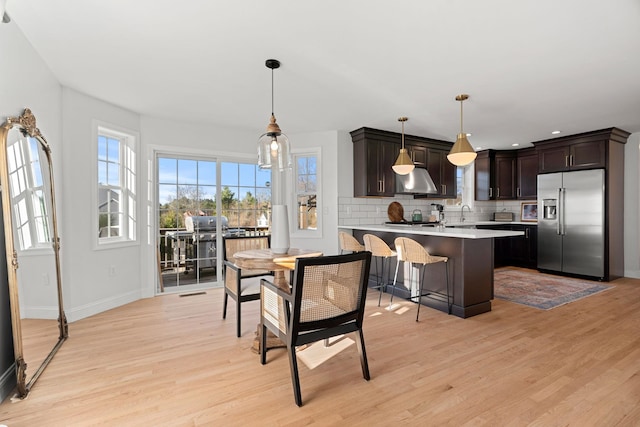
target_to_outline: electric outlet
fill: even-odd
[[[109,268],[109,275],[110,277],[114,277],[116,274],[116,269],[115,265],[110,265]]]

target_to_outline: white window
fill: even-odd
[[[48,168],[46,156],[41,150],[39,141],[32,137],[21,136],[16,141],[8,141],[7,150],[7,161],[10,184],[12,204],[14,208],[14,226],[20,250],[29,250],[50,247],[51,237],[48,218],[49,202],[44,183],[49,178],[47,174],[43,174],[43,166]]]
[[[456,210],[466,205],[471,209],[473,208],[475,199],[474,194],[474,163],[463,167],[457,167],[456,175],[457,183],[457,197],[454,199],[446,199],[445,202],[448,210]]]
[[[96,233],[99,244],[129,241],[136,241],[137,194],[136,187],[136,136],[131,134],[103,126],[97,126],[97,183],[96,212],[97,222]]]
[[[303,235],[308,235],[321,234],[321,213],[320,168],[320,160],[319,151],[313,152],[300,152],[294,155],[294,169],[293,173],[294,185],[294,201],[293,208],[295,212],[295,219],[293,220],[294,230],[292,230],[294,234],[299,233]]]

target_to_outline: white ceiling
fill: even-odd
[[[453,99],[460,93],[469,93],[470,99],[464,103],[464,131],[472,133],[471,144],[485,148],[511,148],[511,144],[552,138],[551,130],[560,130],[566,135],[615,126],[630,132],[640,132],[640,0],[407,0],[403,1],[363,0],[243,0],[101,0],[7,0],[8,13],[63,85],[145,115],[247,129],[262,134],[271,113],[271,71],[264,66],[267,58],[279,59],[283,66],[275,72],[275,115],[286,134],[331,130],[350,131],[364,126],[400,132],[399,116],[408,116],[405,133],[453,141],[460,128],[460,104]]]

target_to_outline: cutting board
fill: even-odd
[[[387,214],[388,212],[388,217],[391,222],[402,222],[404,219],[404,211],[403,207],[400,203],[396,202],[393,202],[389,204]]]

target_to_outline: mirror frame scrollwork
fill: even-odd
[[[0,189],[3,213],[8,281],[16,368],[18,397],[25,398],[32,387],[68,336],[68,325],[63,306],[62,283],[60,265],[60,240],[58,234],[53,173],[53,167],[50,147],[46,140],[37,127],[35,117],[29,108],[25,108],[23,115],[16,117],[8,117],[0,129]],[[59,337],[53,348],[27,381],[27,364],[24,358],[23,338],[19,303],[18,280],[17,270],[19,265],[14,240],[14,233],[12,223],[13,213],[11,196],[7,155],[9,131],[16,128],[25,136],[29,136],[36,139],[46,156],[48,170],[50,205],[51,210],[50,216],[53,234],[51,240],[55,261],[58,304],[58,323]]]

